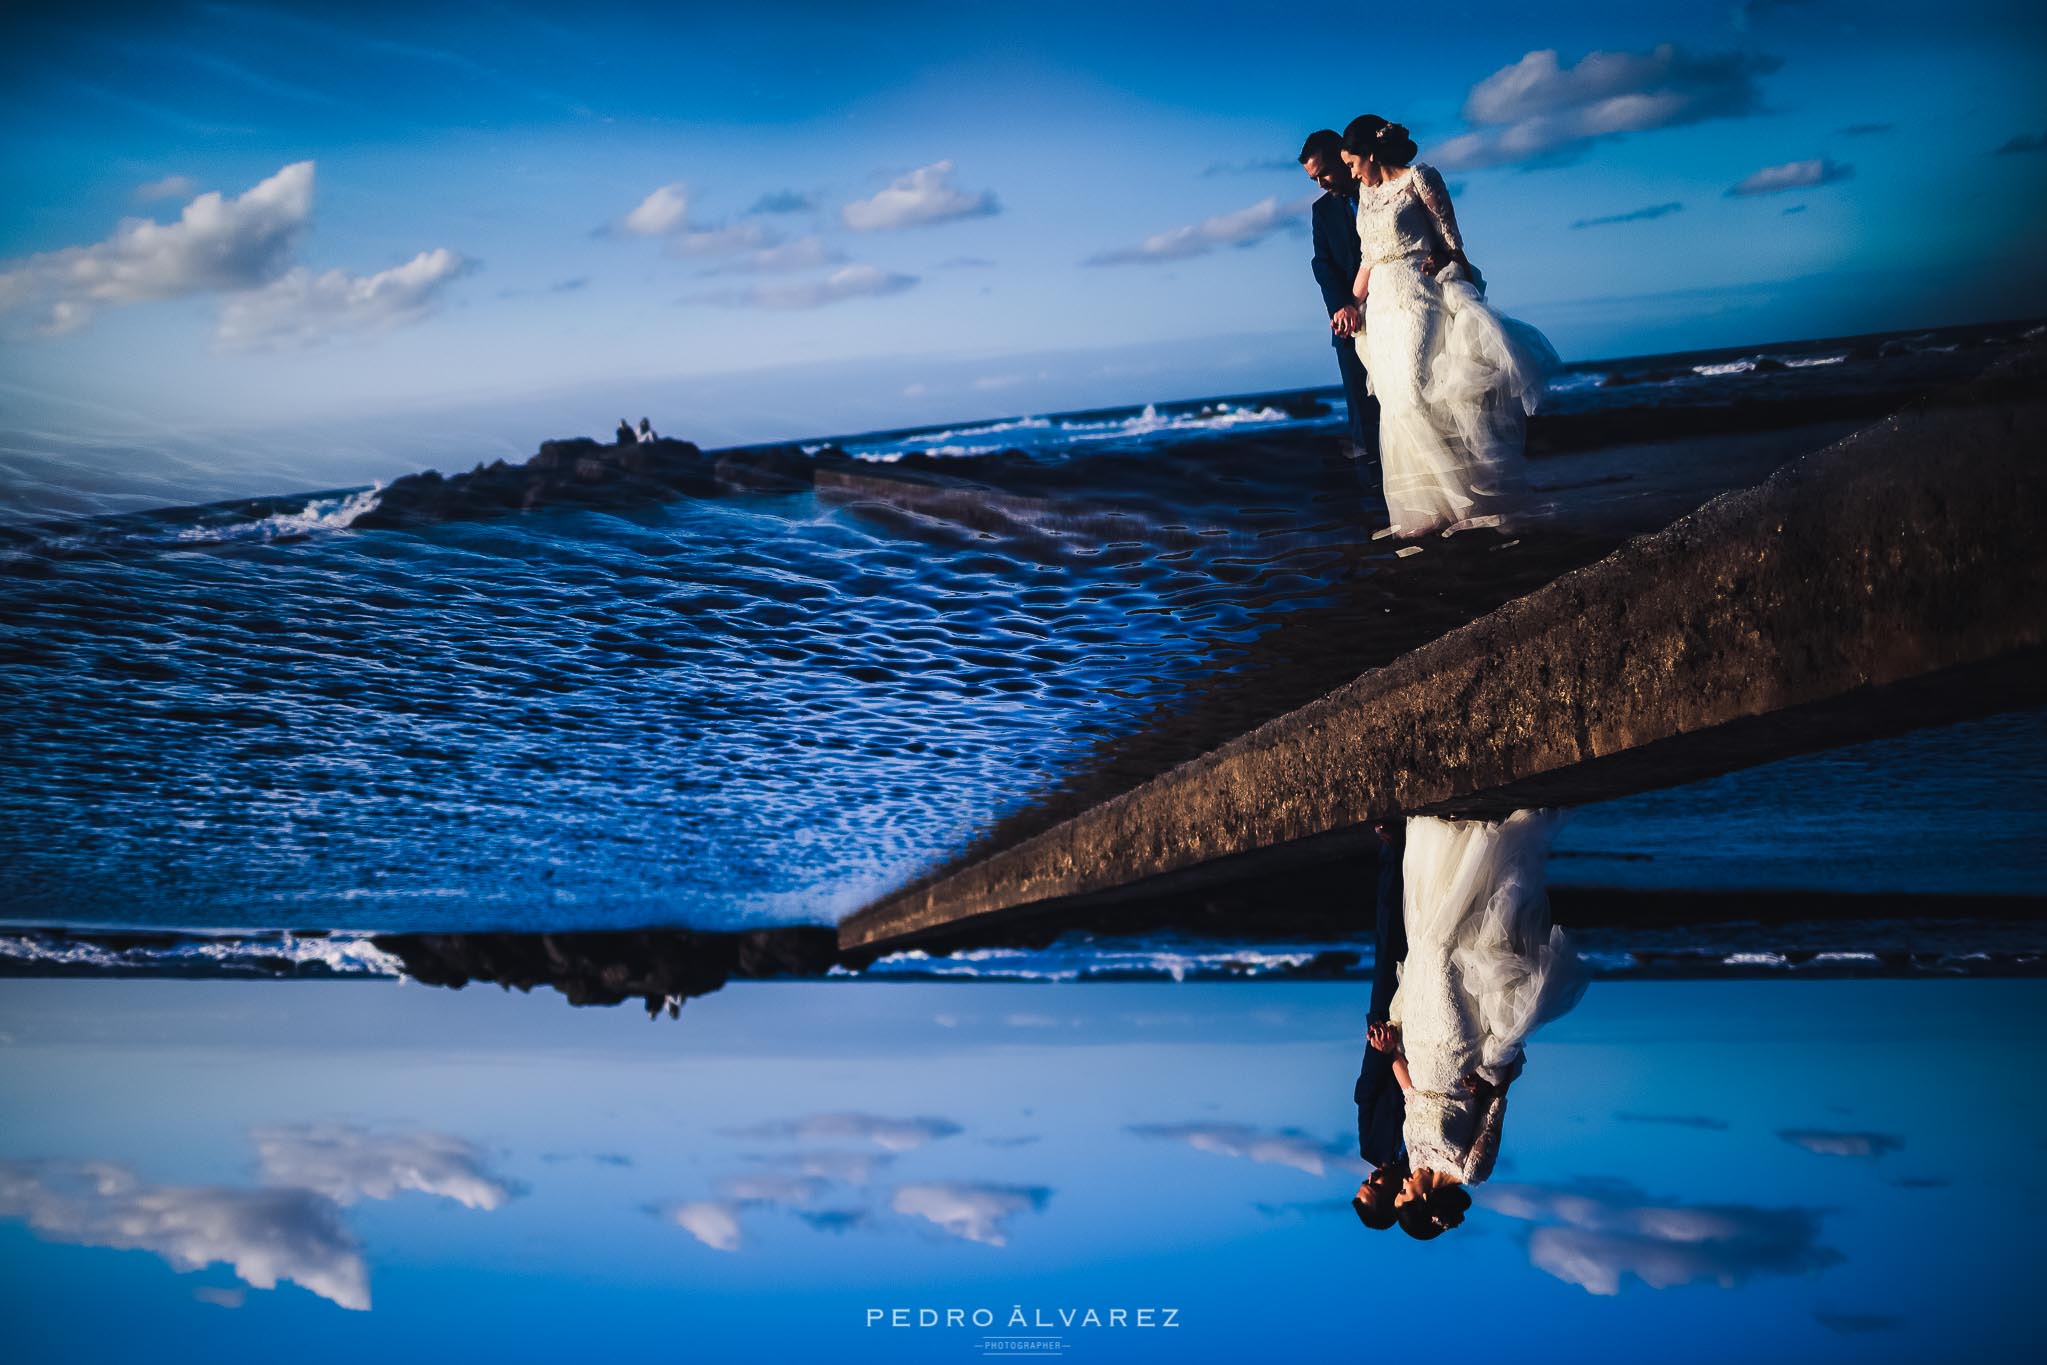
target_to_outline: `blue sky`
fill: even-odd
[[[1333,381],[1301,216],[1310,186],[1292,159],[1305,132],[1369,110],[1403,120],[1453,184],[1471,248],[1499,299],[1579,358],[2020,316],[2047,311],[2047,278],[2033,245],[2047,193],[2047,25],[2029,4],[1971,0],[1945,5],[1789,0],[1697,6],[1448,4],[1391,16],[1363,6],[1300,6],[1282,18],[1248,6],[795,6],[545,7],[479,2],[435,7],[181,4],[15,13],[1,67],[0,165],[14,191],[0,208],[0,410],[43,430],[324,422],[547,397],[550,420],[603,427],[620,401],[700,440],[756,439]]]

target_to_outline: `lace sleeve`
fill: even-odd
[[[1481,1118],[1480,1127],[1463,1164],[1462,1177],[1465,1184],[1483,1183],[1492,1173],[1500,1142],[1506,1098],[1497,1092],[1489,1102]]]
[[[1447,186],[1434,167],[1424,164],[1416,164],[1411,172],[1419,199],[1432,218],[1439,238],[1451,253],[1464,252],[1464,243],[1457,225]]]

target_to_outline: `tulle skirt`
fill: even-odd
[[[1498,822],[1410,818],[1403,866],[1405,923],[1411,955],[1447,955],[1461,1006],[1456,1012],[1478,1035],[1470,1040],[1480,1064],[1490,1069],[1510,1066],[1536,1028],[1567,1013],[1582,996],[1589,976],[1562,930],[1552,925],[1545,887],[1548,851],[1562,812],[1528,810]]]
[[[1398,260],[1374,266],[1358,350],[1380,404],[1383,487],[1394,534],[1411,537],[1435,530],[1507,525],[1525,496],[1525,418],[1537,409],[1546,380],[1559,364],[1556,352],[1537,329],[1496,312],[1470,277],[1453,263],[1431,279],[1410,261]]]

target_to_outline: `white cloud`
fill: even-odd
[[[668,254],[686,257],[723,256],[774,246],[776,235],[758,223],[695,225],[690,217],[691,197],[686,185],[678,182],[659,187],[647,195],[619,224],[621,230],[632,235],[665,238]]]
[[[1248,247],[1281,230],[1294,226],[1307,217],[1314,196],[1286,202],[1271,196],[1247,208],[1149,236],[1136,246],[1100,253],[1084,262],[1089,265],[1156,264],[1207,254],[1219,246]]]
[[[819,236],[811,235],[788,242],[751,251],[706,273],[754,273],[763,274],[790,273],[842,263],[845,259],[842,253],[831,247]]]
[[[898,1213],[925,1219],[955,1238],[993,1246],[1007,1245],[1007,1221],[1016,1213],[1042,1208],[1051,1195],[1049,1189],[960,1182],[938,1182],[897,1186],[890,1205]]]
[[[1623,134],[1756,114],[1763,106],[1757,78],[1779,67],[1776,58],[1742,51],[1693,57],[1670,43],[1645,52],[1591,52],[1570,68],[1562,65],[1555,50],[1533,51],[1478,83],[1468,94],[1462,114],[1475,128],[1434,148],[1430,160],[1445,168],[1469,168],[1534,161],[1568,155],[1597,140]]]
[[[725,305],[783,311],[811,309],[858,298],[883,296],[905,291],[918,284],[917,276],[887,271],[869,264],[852,264],[817,279],[758,285],[742,290],[713,291],[693,296],[697,299]]]
[[[992,192],[973,193],[956,188],[951,182],[956,166],[948,159],[912,171],[872,197],[844,205],[840,216],[847,227],[862,231],[904,228],[999,213],[1001,207]]]
[[[197,184],[192,178],[178,173],[137,186],[133,192],[133,198],[139,202],[152,202],[164,199],[180,199],[193,194],[197,189]]]
[[[388,1200],[401,1191],[416,1191],[444,1198],[473,1209],[494,1210],[511,1196],[511,1186],[487,1170],[482,1153],[470,1142],[448,1135],[423,1131],[380,1134],[343,1124],[311,1124],[252,1130],[265,1183],[309,1189],[345,1206],[363,1199]]]
[[[894,1118],[866,1114],[841,1112],[816,1114],[790,1120],[773,1121],[734,1131],[737,1136],[863,1141],[894,1154],[911,1150],[938,1139],[956,1135],[962,1131],[961,1126],[947,1119],[930,1117]]]
[[[622,220],[624,229],[636,235],[649,236],[665,235],[681,228],[687,220],[689,198],[685,185],[673,183],[654,190]]]
[[[1851,178],[1853,174],[1852,166],[1820,158],[1791,162],[1767,167],[1752,174],[1726,192],[1729,197],[1747,197],[1815,187]]]
[[[668,1211],[668,1218],[706,1246],[719,1251],[733,1252],[738,1250],[743,1239],[738,1219],[739,1205],[726,1201],[696,1201],[675,1206]]]
[[[365,277],[334,269],[318,274],[293,260],[299,242],[311,224],[316,163],[291,163],[234,199],[212,191],[193,198],[173,223],[125,219],[104,242],[30,256],[0,271],[0,313],[32,305],[42,314],[33,330],[50,337],[85,327],[96,308],[214,293],[225,296],[215,340],[229,348],[318,340],[337,332],[381,330],[425,317],[447,283],[469,268],[465,259],[445,248],[422,252],[406,264]],[[178,176],[142,188],[170,192]]]
[[[724,256],[771,246],[775,237],[757,223],[742,223],[679,231],[669,234],[668,251],[677,256]]]
[[[233,200],[213,191],[191,199],[175,222],[164,224],[145,219],[125,219],[105,241],[29,256],[0,271],[0,312],[34,302],[47,310],[43,331],[70,331],[83,324],[92,308],[178,298],[202,292],[241,290],[262,286],[284,273],[310,220],[315,176],[313,161],[290,164]]]
[[[309,1190],[292,1188],[245,1189],[148,1185],[123,1167],[102,1163],[52,1165],[0,1161],[0,1217],[19,1218],[44,1237],[77,1245],[152,1252],[183,1273],[224,1262],[247,1285],[266,1290],[288,1280],[346,1309],[368,1310],[370,1301],[367,1268],[357,1245],[341,1222],[335,1202]]]
[[[347,333],[375,333],[420,320],[434,310],[449,284],[472,268],[470,261],[443,247],[417,255],[410,262],[364,277],[337,269],[318,274],[298,266],[264,288],[232,296],[224,304],[216,335],[217,344],[228,350],[310,345]]]
[[[1322,1176],[1338,1152],[1326,1143],[1318,1142],[1295,1130],[1260,1131],[1241,1124],[1192,1122],[1172,1124],[1134,1124],[1128,1130],[1139,1137],[1182,1142],[1200,1152],[1289,1167],[1313,1176]]]

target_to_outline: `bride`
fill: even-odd
[[[1389,1015],[1399,1041],[1393,1072],[1405,1095],[1404,1139],[1409,1173],[1395,1200],[1396,1217],[1411,1235],[1425,1239],[1457,1225],[1471,1200],[1462,1187],[1488,1179],[1497,1153],[1507,1090],[1522,1069],[1524,1043],[1537,1027],[1572,1009],[1586,987],[1585,969],[1561,930],[1551,925],[1543,870],[1559,812],[1523,810],[1500,822],[1410,818],[1403,867],[1407,953]]]
[[[1446,186],[1435,168],[1414,162],[1416,146],[1403,126],[1366,114],[1345,129],[1341,156],[1358,180],[1361,265],[1353,288],[1365,318],[1355,343],[1381,407],[1381,461],[1392,534],[1404,537],[1485,526],[1501,527],[1521,492],[1526,413],[1533,412],[1558,356],[1538,330],[1494,312],[1483,297],[1483,282],[1467,259]]]

